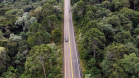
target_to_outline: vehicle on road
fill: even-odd
[[[65,41],[68,42],[68,37],[67,38],[66,36]]]

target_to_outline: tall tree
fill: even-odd
[[[121,43],[115,44],[113,43],[112,45],[108,45],[106,49],[105,59],[103,61],[100,66],[102,67],[102,70],[105,75],[104,77],[111,78],[116,78],[114,77],[119,78],[119,77],[126,78],[130,76],[126,73],[130,73],[128,72],[126,72],[123,68],[123,67],[125,68],[126,66],[130,66],[128,65],[130,61],[125,62],[120,64],[120,60],[125,58],[126,59],[124,60],[129,60],[123,55],[125,54],[129,55],[130,53],[134,53],[138,54],[139,53],[134,51],[136,50],[134,48],[136,47],[130,47],[134,45],[128,45],[130,44],[126,45],[120,44]]]
[[[125,44],[131,41],[132,39],[131,33],[128,31],[123,31],[118,33],[114,36],[114,40],[119,43],[124,43]]]
[[[8,68],[7,72],[4,72],[2,75],[2,77],[7,78],[18,78],[19,77],[18,70],[19,69],[15,69],[15,68],[11,66],[9,67]]]
[[[52,5],[48,3],[44,4],[44,5],[41,10],[40,17],[39,19],[41,20],[38,22],[40,22],[47,17],[51,15],[54,15],[54,9]]]
[[[40,24],[36,22],[34,22],[29,28],[29,32],[27,33],[31,33],[29,34],[33,36],[36,32],[37,32],[41,30],[45,31],[44,27]]]
[[[77,3],[77,9],[78,13],[82,18],[83,21],[83,15],[85,14],[83,14],[85,6],[85,2],[81,0],[78,2]]]
[[[102,6],[108,9],[110,8],[110,1],[105,0],[105,1],[101,3]]]
[[[139,0],[130,0],[131,3],[133,3],[134,11],[136,8],[136,4],[138,4],[139,2]]]
[[[136,78],[138,78],[139,76],[139,57],[136,57],[138,56],[134,53],[132,53],[128,55],[125,54],[123,59],[120,60],[120,64],[126,73],[131,74],[129,76]]]
[[[130,7],[130,1],[128,0],[121,0],[119,1],[123,3],[123,7]]]
[[[90,29],[85,35],[84,42],[85,44],[87,40],[88,41],[88,45],[89,47],[93,46],[94,58],[95,58],[96,53],[95,49],[96,51],[96,46],[100,47],[101,45],[101,47],[104,46],[105,38],[104,33],[100,32],[97,28],[94,28]]]
[[[105,35],[106,39],[106,44],[108,44],[112,42],[113,40],[113,38],[115,34],[115,30],[113,29],[111,24],[105,24],[103,27],[103,31]]]
[[[40,32],[36,32],[33,36],[28,37],[27,42],[30,46],[31,47],[35,46],[36,45],[46,44],[50,42],[51,35],[47,32],[45,31],[38,31]]]
[[[50,29],[50,34],[55,27],[56,29],[57,24],[58,26],[58,21],[56,16],[54,15],[50,15],[52,16],[48,16],[46,19],[46,23],[48,23],[45,25],[48,25]]]
[[[52,37],[53,41],[57,43],[57,42],[61,42],[60,41],[62,34],[59,28],[57,28],[53,30],[52,33]]]
[[[31,74],[35,76],[35,73],[32,72],[38,72],[36,71],[41,69],[41,67],[40,67],[41,65],[44,73],[44,77],[46,78],[46,70],[45,66],[47,62],[46,60],[48,60],[49,56],[52,51],[52,48],[48,45],[43,44],[39,46],[35,46],[30,50],[26,60],[25,67],[26,71],[30,71],[28,72],[33,73]]]
[[[134,10],[136,10],[136,4],[138,4],[139,2],[139,0],[133,0],[134,2],[133,1],[134,5]]]

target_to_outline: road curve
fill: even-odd
[[[64,78],[82,78],[81,73],[79,60],[77,47],[74,34],[74,31],[72,19],[72,15],[70,11],[70,0],[64,0]],[[67,36],[69,40],[67,43],[65,40],[65,39]]]

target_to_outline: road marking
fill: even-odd
[[[70,42],[70,38],[69,25],[69,13],[68,16],[68,29],[69,37],[69,41],[70,53],[71,65],[72,78],[73,78],[73,70],[72,61],[71,48]]]
[[[80,71],[79,65],[81,65],[79,64],[79,59],[77,55],[77,52],[79,52],[77,51],[77,46],[76,47],[75,40],[74,39],[75,51],[76,51],[75,55],[76,53],[77,63],[78,63],[78,71],[79,71],[79,77],[81,78],[81,72]],[[72,28],[74,32],[73,25],[72,26]],[[75,34],[73,33],[73,36],[75,37]],[[72,18],[72,15],[71,15],[71,18]],[[71,21],[72,22],[72,20]],[[73,24],[73,23],[72,23]]]
[[[79,63],[79,59],[77,55],[78,50],[77,52],[77,47],[75,41],[75,34],[73,33],[74,38],[73,42],[74,41],[75,48],[76,54],[75,52],[76,56],[78,65],[79,77],[81,78],[80,66],[79,68],[80,65]],[[73,23],[71,18],[72,25],[72,29],[74,32]],[[70,4],[70,0],[69,3],[69,7],[71,7]],[[70,14],[72,19],[72,17],[72,12]]]

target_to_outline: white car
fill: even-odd
[[[66,36],[65,41],[68,42],[68,37],[67,38]]]

